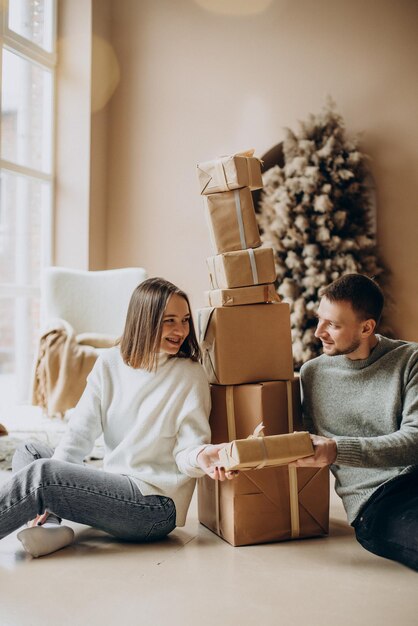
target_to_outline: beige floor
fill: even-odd
[[[0,541],[0,626],[132,626],[172,626],[192,624],[198,626],[244,626],[248,625],[309,626],[375,626],[379,625],[414,626],[418,624],[418,574],[404,567],[369,554],[358,545],[346,523],[340,502],[332,495],[331,504],[331,532],[328,538],[237,548],[233,548],[198,524],[194,499],[186,527],[173,533],[166,541],[159,544],[127,546],[83,526],[73,525],[76,532],[76,544],[48,557],[33,559],[24,553],[14,534]],[[7,480],[8,474],[0,471],[0,481]]]

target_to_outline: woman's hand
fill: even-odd
[[[229,444],[223,443],[224,444],[210,445],[206,446],[197,456],[197,461],[202,470],[213,479],[223,481],[226,479],[229,480],[233,479],[238,473],[237,471],[226,471],[220,464],[219,451]]]

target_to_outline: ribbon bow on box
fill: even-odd
[[[264,425],[261,423],[247,439],[235,440],[219,451],[220,462],[227,471],[234,470],[246,470],[285,465],[300,458],[313,455],[314,451],[309,433],[304,431],[287,434],[267,436],[263,434]]]

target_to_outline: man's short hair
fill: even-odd
[[[361,319],[373,319],[378,323],[381,315],[384,303],[384,297],[382,291],[375,281],[364,275],[352,273],[342,276],[324,288],[319,293],[320,297],[325,297],[331,302],[345,301],[350,302],[353,309]]]

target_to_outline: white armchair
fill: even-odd
[[[146,271],[142,268],[125,268],[102,271],[86,271],[57,267],[49,267],[44,270],[41,289],[41,321],[42,329],[33,378],[32,391],[32,403],[41,407],[50,416],[64,413],[75,406],[85,387],[86,379],[98,355],[98,350],[112,346],[122,333],[130,298],[136,286],[146,278]]]
[[[58,267],[49,267],[44,270],[42,289],[42,309],[41,313],[44,324],[54,319],[62,319],[67,321],[73,328],[76,334],[87,333],[100,333],[117,336],[121,334],[123,329],[129,300],[135,287],[148,277],[144,268],[125,268],[100,271],[87,271]]]

